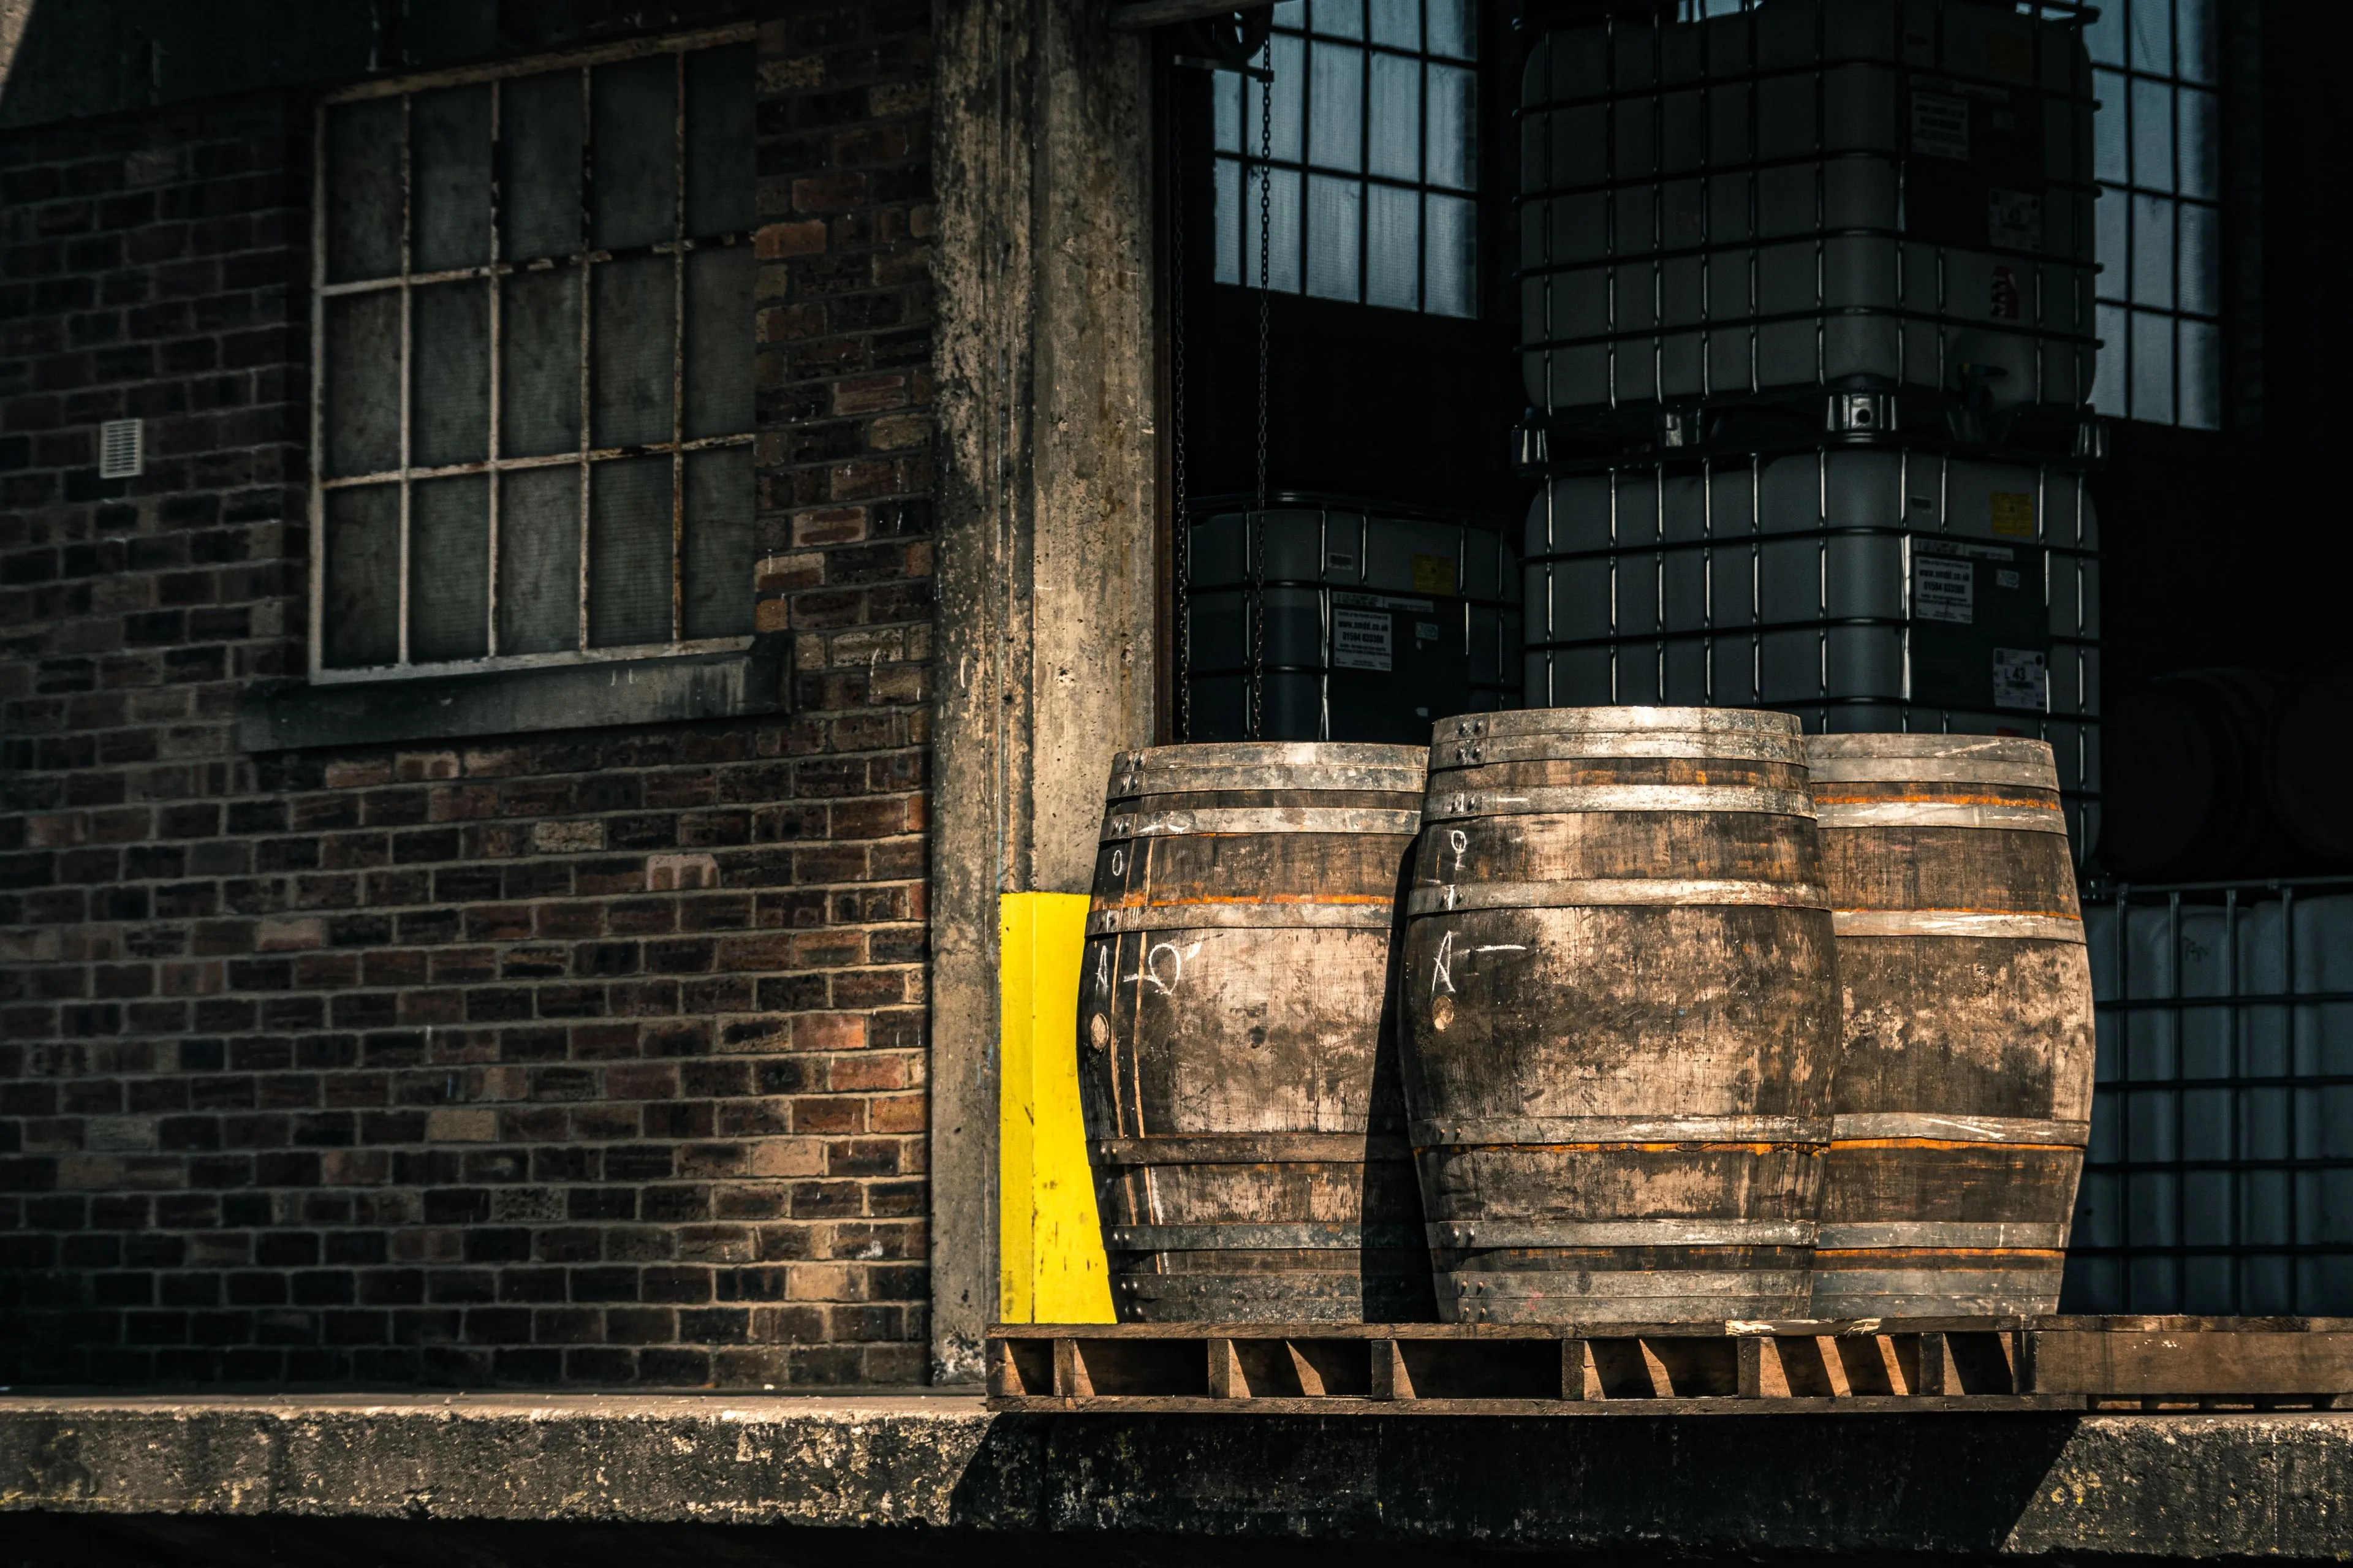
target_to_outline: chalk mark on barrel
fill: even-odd
[[[1450,931],[1442,933],[1439,949],[1434,956],[1430,996],[1436,997],[1441,985],[1449,995],[1456,993],[1451,978],[1451,960],[1455,933]]]
[[[1173,994],[1182,979],[1185,963],[1198,954],[1203,943],[1198,940],[1181,951],[1173,942],[1161,942],[1151,946],[1137,973],[1122,979],[1150,984],[1163,994]],[[1158,960],[1164,952],[1173,959],[1174,966],[1168,979],[1164,982],[1158,974]]]

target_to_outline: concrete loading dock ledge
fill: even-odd
[[[1583,1556],[1766,1559],[1827,1554],[1992,1559],[2342,1557],[2353,1503],[2353,1415],[1800,1416],[1606,1421],[989,1415],[975,1397],[878,1394],[849,1396],[0,1397],[0,1559],[12,1568],[88,1563],[302,1562],[789,1562],[819,1548],[834,1562],[1036,1562],[1043,1546],[1122,1562],[1402,1561],[1493,1553],[1523,1562]]]

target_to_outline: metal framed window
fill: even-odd
[[[2106,0],[2086,31],[2100,105],[2095,122],[2096,174],[2104,192],[2097,206],[2100,357],[2094,400],[2103,413],[2140,421],[2213,430],[2221,425],[2221,232],[2216,0]]]
[[[2084,910],[2098,1018],[2097,1069],[2091,1138],[2071,1244],[2063,1311],[2333,1316],[2353,1311],[2353,877],[2106,889],[2085,898]]]
[[[1267,272],[1270,288],[1307,296],[1456,317],[1476,315],[1477,47],[1473,0],[1287,0],[1274,8],[1271,84],[1220,71],[1216,79],[1217,282],[1255,287],[1259,280],[1260,174],[1270,176]]]
[[[754,63],[748,26],[356,87],[326,96],[318,109],[314,197],[311,671],[313,681],[361,680],[743,647],[753,627]]]

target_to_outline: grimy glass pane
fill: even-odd
[[[698,237],[748,231],[754,224],[754,50],[747,44],[696,52],[687,57],[687,233]]]
[[[488,654],[489,476],[477,474],[420,481],[412,489],[410,527],[409,658],[412,664],[477,658]]]
[[[1215,164],[1214,195],[1217,209],[1215,282],[1238,285],[1244,282],[1241,243],[1245,186],[1241,163],[1235,159],[1219,158]],[[1250,199],[1255,200],[1254,185],[1250,190]]]
[[[336,106],[328,112],[326,137],[326,274],[330,281],[349,281],[398,275],[400,270],[404,209],[402,185],[403,104],[395,97]]]
[[[1410,310],[1419,305],[1419,277],[1420,255],[1419,216],[1422,196],[1418,192],[1375,184],[1368,189],[1366,303]]]
[[[2103,70],[2095,72],[2095,95],[2101,105],[2094,118],[2095,175],[2099,179],[2124,184],[2130,180],[2127,132],[2126,79],[2120,73]]]
[[[596,68],[592,73],[591,227],[596,246],[601,248],[632,247],[674,237],[678,193],[677,58],[665,54]]]
[[[400,342],[401,292],[397,288],[329,298],[324,303],[326,343],[324,419],[327,476],[339,477],[391,470],[399,467]]]
[[[327,491],[324,500],[324,585],[322,608],[322,660],[328,668],[347,668],[391,665],[398,658],[398,486],[385,485]]]
[[[1477,58],[1476,38],[1471,14],[1472,0],[1427,0],[1427,48],[1432,54],[1453,58],[1469,59]]]
[[[2134,0],[2129,14],[2130,63],[2135,69],[2158,74],[2170,74],[2174,68],[2170,9],[2166,0]]]
[[[411,297],[413,371],[411,466],[432,467],[482,460],[488,457],[490,416],[488,330],[490,284],[487,279],[470,279],[413,289]]]
[[[749,244],[694,251],[687,257],[684,434],[690,438],[751,432],[754,419],[754,282],[756,258]]]
[[[1219,72],[1213,75],[1215,99],[1213,140],[1218,152],[1239,153],[1242,151],[1242,112],[1245,79],[1238,73]]]
[[[744,446],[688,454],[686,460],[683,569],[683,633],[688,639],[749,635],[753,629],[754,584],[753,521],[754,492],[751,447]]]
[[[501,254],[508,259],[575,255],[581,248],[583,129],[579,71],[574,70],[515,79],[501,85],[500,140]]]
[[[1268,226],[1267,286],[1276,291],[1300,291],[1299,219],[1299,179],[1295,171],[1272,170],[1270,191],[1271,220]],[[1242,185],[1242,221],[1241,284],[1255,289],[1261,284],[1261,258],[1259,230],[1260,170],[1252,169]]]
[[[2175,422],[2173,368],[2173,318],[2158,312],[2136,311],[2132,313],[2132,367],[2131,416],[2134,419],[2166,424]]]
[[[1305,292],[1314,297],[1356,301],[1360,294],[1359,263],[1361,234],[1363,186],[1360,182],[1314,174],[1309,181],[1308,268]]]
[[[1328,36],[1361,39],[1364,33],[1365,11],[1364,0],[1314,0],[1312,9],[1313,31]]]
[[[1467,68],[1433,65],[1429,68],[1427,178],[1431,184],[1466,191],[1475,186],[1475,73]]]
[[[1432,195],[1426,197],[1424,309],[1430,313],[1468,318],[1476,314],[1474,289],[1475,249],[1475,207],[1472,200]]]
[[[591,468],[591,529],[589,545],[589,642],[592,647],[625,647],[671,641],[673,486],[672,459],[665,456],[597,462]]]
[[[2185,202],[2179,205],[2179,308],[2206,315],[2221,315],[2220,286],[2221,253],[2218,209]]]
[[[635,257],[593,268],[591,444],[599,449],[671,440],[674,363],[674,260],[668,255]]]
[[[2185,80],[2202,83],[2214,80],[2214,5],[2211,0],[2175,0],[2177,72]]]
[[[1421,46],[1421,0],[1370,0],[1370,35],[1372,42],[1394,48],[1419,50]]]
[[[411,179],[416,218],[411,269],[427,271],[483,265],[490,260],[491,131],[491,86],[484,84],[418,93],[411,104],[411,132],[414,143]]]
[[[1366,120],[1369,173],[1397,180],[1415,181],[1420,179],[1420,64],[1415,60],[1377,52],[1371,57],[1371,92]]]
[[[580,468],[567,465],[553,468],[511,470],[501,475],[497,615],[501,655],[571,651],[578,647]]]
[[[1254,159],[1261,153],[1263,132],[1271,131],[1271,157],[1280,161],[1299,162],[1303,152],[1302,99],[1305,72],[1305,43],[1298,37],[1277,34],[1271,40],[1272,68],[1275,79],[1271,86],[1250,79],[1246,87],[1241,131],[1243,153]],[[1272,94],[1271,126],[1261,121],[1268,92]]]
[[[581,425],[581,268],[566,266],[551,271],[513,273],[503,280],[501,305],[501,449],[504,458],[543,456],[579,449]]]
[[[2147,190],[2170,192],[2176,189],[2172,115],[2173,89],[2162,83],[2136,79],[2130,85],[2133,184]]]
[[[2124,418],[2129,412],[2127,365],[2128,327],[2126,311],[2121,305],[2103,304],[2097,307],[2098,334],[2101,340],[2094,382],[2094,405],[2101,413]]]
[[[2133,197],[2119,190],[2105,189],[2100,192],[2095,206],[2096,258],[2102,269],[2098,277],[2098,295],[2105,299],[2125,299],[2129,284],[2129,225]]]
[[[2125,64],[2126,0],[2116,0],[2113,3],[2100,6],[2097,16],[2087,25],[2085,34],[2087,47],[2092,58],[2100,64],[2121,67]]]
[[[2179,189],[2186,195],[2213,198],[2220,196],[2220,143],[2217,93],[2184,88],[2178,95],[2179,122],[2178,126]]]
[[[2219,327],[2211,323],[2184,320],[2179,323],[2179,421],[2184,426],[2215,430],[2221,425],[2221,350]]]
[[[1309,147],[1309,162],[1317,167],[1355,172],[1362,170],[1364,118],[1363,91],[1364,50],[1347,46],[1319,42],[1313,46]]]
[[[2173,216],[2177,204],[2164,197],[2135,195],[2131,199],[2133,209],[2133,270],[2131,300],[2137,304],[2171,309],[2175,304],[2174,280]]]

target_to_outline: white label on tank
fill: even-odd
[[[1993,700],[1998,708],[2042,711],[2048,709],[2048,656],[2039,651],[1995,648],[1992,655]]]
[[[1386,671],[1392,670],[1391,617],[1387,613],[1335,607],[1332,661],[1335,668]]]
[[[1969,157],[1969,119],[1968,100],[1961,97],[1915,89],[1913,94],[1912,117],[1912,150],[1915,154],[1966,162]]]
[[[2042,242],[2042,196],[2035,194],[1993,188],[1989,196],[1989,242],[1993,247],[2039,252]]]
[[[1973,623],[1974,566],[1967,560],[1944,559],[1924,556],[1915,559],[1915,608],[1917,618],[1964,624]]]

